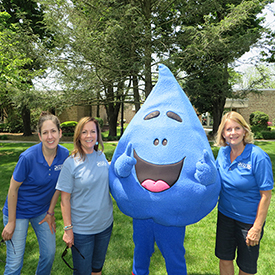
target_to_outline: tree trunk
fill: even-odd
[[[213,116],[213,135],[215,135],[216,134],[221,121],[221,119],[223,115],[224,107],[226,99],[225,96],[224,98],[220,98],[216,100],[215,104],[213,104],[217,107],[214,107],[212,112]]]
[[[213,105],[213,134],[214,136],[217,132],[222,118],[227,95],[229,95],[228,91],[231,89],[229,83],[228,63],[226,62],[224,63],[223,74],[223,86],[222,84],[223,90],[219,91],[218,95]],[[216,109],[215,107],[216,105]]]
[[[30,136],[32,135],[31,126],[30,109],[25,105],[24,104],[22,111],[21,115],[22,115],[24,131],[23,134],[23,136]]]
[[[51,107],[49,110],[50,113],[54,115],[55,115],[55,107]]]
[[[116,113],[111,111],[109,115],[108,114],[109,130],[109,137],[112,136],[117,136],[117,128],[118,112],[116,115]],[[113,109],[112,107],[111,109]]]
[[[96,111],[96,115],[99,119],[100,115],[100,103],[99,105],[100,97],[100,92],[97,92],[96,94],[97,98],[97,102],[96,109],[97,107]]]
[[[107,117],[109,125],[109,137],[112,136],[117,136],[117,125],[118,115],[120,107],[120,97],[116,98],[114,91],[113,86],[109,86],[106,92],[107,98],[105,106],[106,107]]]
[[[140,98],[138,86],[138,80],[137,75],[134,75],[133,78],[133,88],[134,98],[135,112],[137,112],[140,108]]]
[[[144,0],[144,5],[143,9],[145,20],[145,41],[144,45],[145,59],[145,97],[147,98],[152,89],[152,77],[151,68],[152,48],[151,25],[151,2],[150,0],[146,0],[145,2]]]

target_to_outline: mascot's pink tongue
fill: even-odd
[[[143,181],[141,185],[148,190],[152,192],[160,192],[165,190],[171,187],[165,182],[161,180],[155,181],[148,179],[144,181]]]

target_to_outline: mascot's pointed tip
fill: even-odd
[[[174,77],[172,73],[168,67],[163,64],[159,64],[159,76],[165,75],[168,76],[172,76]]]
[[[159,64],[159,77],[158,82],[163,80],[168,83],[171,83],[168,85],[173,85],[172,83],[176,84],[176,85],[178,84],[176,79],[171,71],[167,66],[163,64]]]

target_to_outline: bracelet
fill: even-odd
[[[69,226],[65,226],[64,229],[65,231],[69,230],[73,228],[73,225],[67,225]]]
[[[54,212],[52,213],[51,213],[47,211],[47,214],[51,216],[54,216]]]

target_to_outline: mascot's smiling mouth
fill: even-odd
[[[184,161],[185,157],[180,161],[176,163],[172,164],[164,165],[158,165],[147,162],[141,159],[137,154],[134,149],[134,157],[137,162],[135,166],[136,174],[139,181],[142,186],[146,189],[152,192],[161,192],[166,190],[173,186],[177,181],[180,175],[181,171]]]

